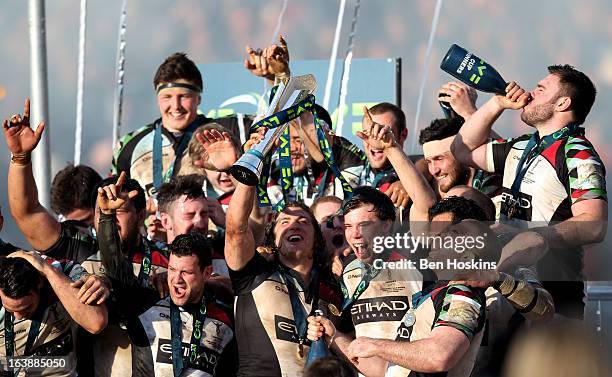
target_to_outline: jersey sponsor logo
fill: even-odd
[[[298,337],[297,328],[294,320],[290,319],[277,315],[275,315],[275,320],[276,338],[280,340],[289,341],[289,342],[298,343]]]
[[[515,212],[513,216],[515,218],[525,220],[532,220],[532,196],[524,193],[519,193],[518,201],[514,198],[509,189],[504,187],[501,195],[502,199],[501,208],[501,213],[507,215],[510,207],[516,204]]]
[[[205,347],[200,347],[200,353],[193,362],[189,362],[188,367],[191,368],[201,370],[214,376],[214,370],[217,364],[219,357],[219,353],[213,351]],[[160,338],[158,342],[158,350],[156,360],[159,363],[172,364],[172,347],[171,340]],[[182,353],[184,360],[188,360],[190,351],[188,343],[181,343]]]
[[[406,296],[388,296],[386,297],[378,297],[374,298],[360,299],[352,306],[351,311],[352,319],[355,326],[363,323],[387,321],[400,321],[409,308],[408,297]]]
[[[275,285],[275,290],[276,290],[283,293],[288,295],[289,294],[287,289],[286,288],[286,287],[279,285]]]

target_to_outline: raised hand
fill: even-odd
[[[531,99],[531,95],[523,89],[517,84],[513,81],[508,84],[506,88],[506,96],[498,95],[494,97],[500,106],[505,109],[512,109],[516,110],[520,109],[524,107],[529,103]]]
[[[379,124],[373,121],[370,113],[366,106],[364,106],[364,112],[363,131],[357,131],[356,135],[360,138],[373,149],[377,149],[384,150],[393,146],[396,142],[392,129],[388,126]]]
[[[36,130],[32,130],[30,126],[30,100],[26,98],[24,106],[24,111],[23,115],[17,114],[13,115],[9,120],[3,120],[2,125],[7,145],[13,155],[29,153],[35,149],[40,140],[45,127],[45,122],[40,122]]]
[[[267,62],[268,72],[269,72],[276,77],[277,76],[289,75],[290,71],[289,66],[289,61],[290,59],[287,44],[285,40],[281,34],[279,37],[279,45],[275,44],[268,47],[264,50],[263,54]]]
[[[111,184],[103,187],[98,188],[98,194],[97,199],[98,205],[101,211],[106,214],[112,214],[129,200],[137,196],[139,191],[133,190],[128,193],[120,191],[126,180],[126,173],[122,171],[115,184]]]
[[[246,152],[250,149],[255,145],[261,142],[264,138],[267,131],[267,127],[261,127],[251,134],[249,138],[245,143],[243,147],[244,152]]]
[[[205,169],[217,171],[223,171],[228,169],[238,160],[237,152],[230,135],[227,131],[222,133],[219,130],[213,129],[211,130],[206,130],[201,133],[197,133],[196,136],[197,141],[200,142],[204,149],[200,160],[196,161],[194,164]]]
[[[457,114],[466,119],[474,113],[477,109],[475,104],[478,96],[476,90],[462,83],[453,81],[447,83],[440,88],[439,93],[444,94],[444,96],[438,97],[439,101],[445,102],[449,103],[452,108]]]
[[[247,44],[246,51],[248,58],[244,62],[245,68],[250,71],[253,75],[265,78],[272,81],[275,79],[274,75],[268,71],[267,61],[263,55],[262,57],[263,52],[261,49],[253,50],[251,46]]]

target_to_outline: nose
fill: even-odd
[[[440,172],[441,170],[439,164],[436,162],[434,161],[429,164],[429,171],[432,176],[437,176]]]

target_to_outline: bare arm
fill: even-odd
[[[40,203],[38,199],[38,192],[32,171],[31,158],[31,153],[36,147],[41,138],[45,125],[42,121],[35,131],[30,128],[29,117],[30,101],[26,99],[23,115],[15,115],[9,120],[3,121],[3,130],[7,145],[13,156],[9,165],[8,180],[8,197],[11,214],[20,230],[32,247],[38,250],[45,250],[51,247],[60,237],[61,225]]]
[[[483,169],[487,169],[486,153],[486,143],[491,134],[491,129],[493,124],[505,109],[519,109],[524,107],[529,101],[530,95],[521,88],[516,83],[511,82],[506,89],[506,96],[496,95],[493,97],[467,119],[455,138],[451,147],[451,151],[455,158],[462,164],[473,167]]]
[[[388,340],[359,337],[349,346],[349,357],[357,360],[357,364],[367,363],[372,356],[378,356],[392,363],[418,372],[431,373],[443,372],[451,369],[458,363],[468,350],[470,343],[469,339],[460,331],[452,327],[442,326],[433,329],[429,338],[407,342],[399,342]]]
[[[235,271],[242,269],[254,255],[255,251],[255,246],[253,234],[249,226],[249,218],[253,207],[256,187],[247,186],[238,182],[236,188],[228,207],[226,218],[225,253],[225,257],[228,267]]]

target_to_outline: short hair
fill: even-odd
[[[182,195],[186,195],[187,199],[193,199],[207,198],[202,188],[205,177],[197,174],[190,174],[172,178],[169,182],[162,184],[157,194],[158,207],[161,212],[170,213],[173,205]]]
[[[332,203],[339,204],[341,208],[342,206],[342,200],[339,198],[333,195],[326,195],[328,196],[323,196],[316,198],[310,208],[312,210],[313,214],[316,212],[316,208],[321,204],[328,203]]]
[[[182,79],[192,83],[202,91],[203,87],[203,82],[201,74],[194,62],[188,58],[186,54],[181,52],[177,52],[167,57],[163,63],[158,68],[153,81],[155,90],[161,83],[170,83]]]
[[[394,221],[396,217],[396,209],[390,198],[382,192],[370,186],[361,186],[354,189],[352,197],[344,202],[342,206],[342,211],[343,215],[346,215],[352,211],[363,206],[371,204],[374,208],[373,211],[380,220],[385,221]]]
[[[393,104],[386,102],[382,102],[375,105],[370,108],[369,112],[374,115],[380,115],[384,113],[389,112],[393,114],[396,122],[392,125],[388,125],[396,129],[397,129],[398,135],[395,137],[399,138],[401,133],[406,129],[406,118],[404,112],[397,106]]]
[[[53,179],[50,191],[51,195],[51,207],[54,212],[58,214],[65,215],[77,209],[93,209],[92,203],[90,199],[93,192],[97,187],[102,178],[94,169],[88,166],[69,164],[58,172]]]
[[[211,247],[205,236],[196,232],[190,232],[190,233],[178,235],[169,247],[170,255],[174,254],[175,255],[181,257],[195,255],[198,257],[198,262],[201,269],[211,265],[212,263],[212,252]]]
[[[191,138],[188,145],[188,154],[192,165],[195,166],[195,161],[200,160],[201,156],[204,151],[204,148],[201,143],[197,140],[196,135],[201,134],[207,130],[216,130],[222,133],[227,132],[230,136],[233,145],[236,151],[238,157],[241,155],[240,143],[233,134],[232,132],[225,127],[217,123],[212,122],[201,126],[196,129]]]
[[[445,139],[445,138],[457,135],[460,129],[464,122],[463,118],[454,118],[450,119],[443,118],[439,119],[435,119],[431,122],[429,126],[421,130],[419,136],[419,140],[420,146],[428,142],[432,141]]]
[[[121,188],[121,192],[128,192],[136,190],[138,192],[136,196],[129,201],[133,204],[137,212],[143,211],[146,207],[146,197],[145,192],[139,182],[134,179],[130,178],[126,178],[125,182]],[[92,193],[92,203],[95,205],[97,198],[97,189],[117,182],[118,176],[114,175],[100,181]]]
[[[561,96],[567,96],[571,98],[571,106],[578,124],[583,124],[595,100],[596,94],[596,89],[593,83],[587,75],[570,65],[566,64],[564,65],[553,65],[548,67],[549,73],[558,76],[561,84]]]
[[[325,377],[329,376],[342,377],[350,377],[357,376],[357,374],[344,360],[331,356],[316,359],[312,364],[308,365],[304,372],[304,377]]]
[[[264,247],[265,246],[275,249],[279,248],[275,241],[276,236],[275,232],[275,228],[279,215],[289,208],[299,208],[305,211],[310,219],[313,227],[314,233],[313,259],[315,264],[321,266],[324,262],[324,253],[326,248],[324,239],[319,225],[315,218],[312,210],[302,202],[293,201],[289,201],[282,211],[274,211],[272,219],[266,226],[265,233]]]
[[[452,223],[455,224],[467,219],[471,219],[479,221],[487,221],[487,217],[484,210],[474,201],[463,197],[453,196],[448,196],[434,204],[429,210],[429,222],[436,216],[445,213],[452,213],[453,215]]]
[[[3,276],[0,280],[0,288],[7,297],[14,298],[19,298],[27,296],[32,291],[37,291],[42,280],[42,275],[26,260],[22,258],[16,258],[0,257],[0,276]]]
[[[451,188],[447,193],[452,193],[453,190],[460,192],[455,195],[462,197],[472,200],[484,211],[487,221],[495,221],[496,209],[494,204],[490,197],[478,190],[472,187],[465,185],[458,185]]]

